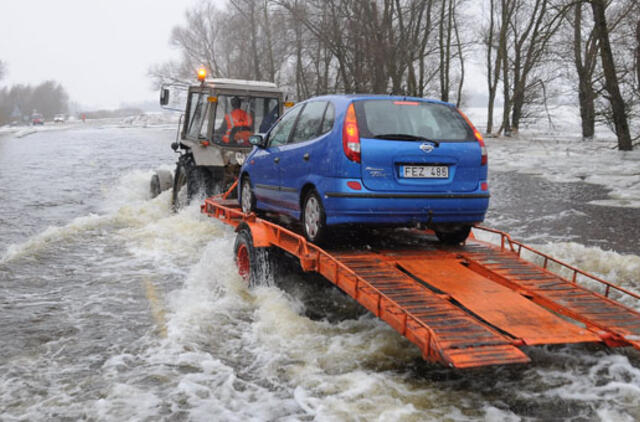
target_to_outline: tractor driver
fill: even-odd
[[[247,144],[249,136],[251,135],[253,122],[252,116],[248,113],[240,108],[241,104],[240,97],[235,96],[230,99],[231,108],[232,108],[231,112],[226,114],[223,122],[219,130],[220,133],[224,132],[225,133],[222,139],[225,144],[234,143],[245,145]]]

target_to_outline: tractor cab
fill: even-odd
[[[172,145],[173,149],[181,154],[171,181],[174,189],[173,202],[174,208],[178,208],[190,199],[195,193],[203,193],[208,196],[221,192],[233,183],[246,156],[252,147],[248,140],[251,134],[267,132],[273,123],[282,115],[284,106],[284,92],[273,83],[269,82],[229,79],[206,79],[206,72],[202,68],[198,73],[199,84],[186,87],[182,86],[182,92],[184,108],[178,110],[183,112],[178,129],[176,140]],[[165,108],[170,109],[170,99],[176,100],[169,87],[162,87],[159,103]],[[169,179],[166,174],[158,179],[166,179],[157,187],[152,178],[152,197],[169,187]],[[187,187],[186,201],[179,198],[182,187]]]
[[[234,158],[239,151],[242,155],[252,148],[247,139],[252,133],[265,133],[283,112],[283,93],[274,83],[223,79],[215,79],[198,86],[189,87],[185,114],[180,136],[181,142],[185,147],[194,149],[198,152],[220,150],[226,156],[229,152]],[[209,165],[220,165],[214,153],[201,157],[195,157],[198,164]],[[225,159],[225,165],[229,163]]]

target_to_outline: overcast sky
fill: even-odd
[[[5,86],[17,83],[37,84],[49,79],[61,82],[68,92],[72,100],[89,107],[116,108],[122,103],[130,103],[157,99],[157,93],[151,89],[151,83],[146,74],[149,66],[179,55],[168,44],[172,27],[184,23],[184,12],[198,0],[0,0],[0,59],[8,64],[8,75],[0,84]]]

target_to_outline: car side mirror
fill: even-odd
[[[265,148],[266,146],[266,138],[264,135],[260,134],[254,134],[249,137],[249,143],[260,148]]]
[[[160,105],[163,106],[167,105],[169,103],[169,99],[170,95],[169,89],[165,88],[162,88],[160,94]]]

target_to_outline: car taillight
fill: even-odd
[[[488,161],[488,159],[487,150],[482,136],[479,131],[476,130],[478,129],[473,128],[475,137],[479,144],[481,149],[481,165],[487,165]]]
[[[355,111],[353,103],[349,105],[346,114],[343,129],[343,146],[346,157],[350,160],[359,163],[361,162],[361,149],[359,133]]]
[[[488,159],[487,150],[483,138],[481,134],[475,127],[464,113],[458,109],[459,114],[461,115],[472,130],[475,138],[479,144],[481,151],[481,165],[487,165]]]

